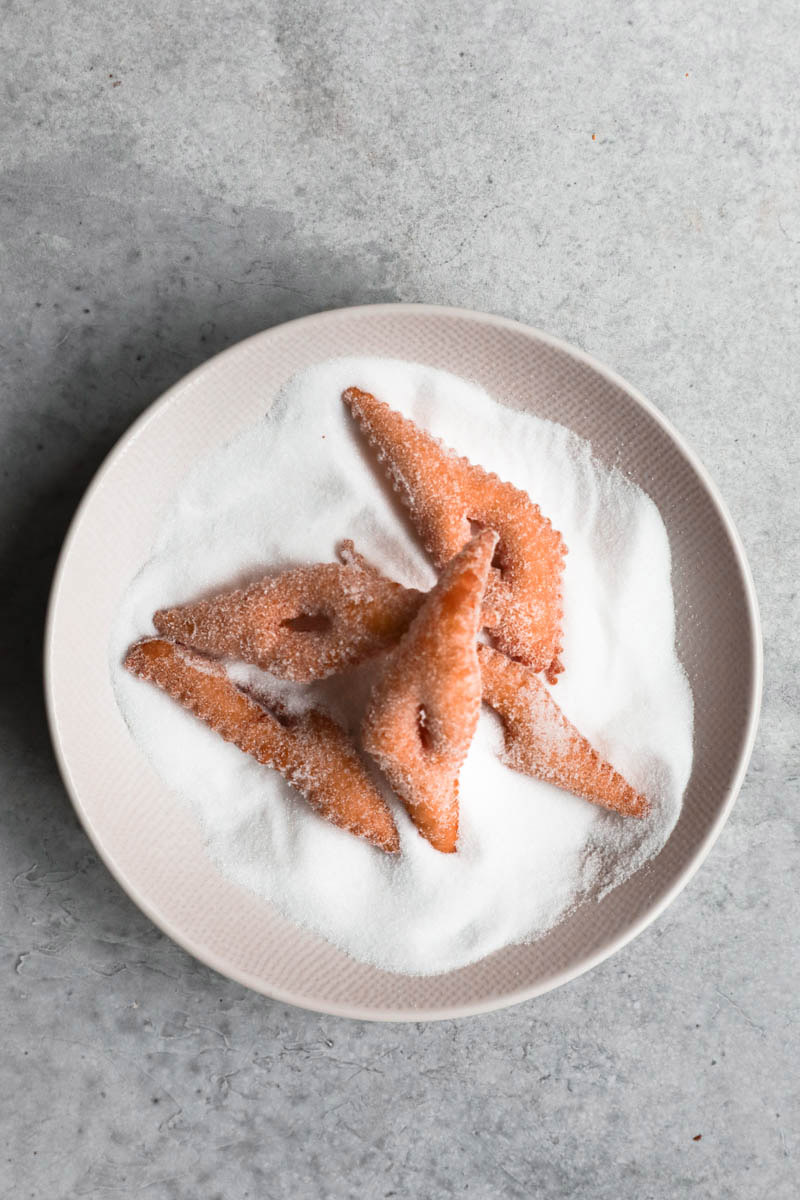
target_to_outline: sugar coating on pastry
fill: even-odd
[[[247,588],[222,593],[211,599],[157,611],[152,619],[158,633],[209,655],[238,658],[283,679],[305,682],[321,679],[357,664],[397,642],[419,608],[424,594],[388,579],[356,552],[350,540],[342,543],[339,562],[308,565],[259,580]]]
[[[505,745],[504,762],[513,769],[546,781],[604,807],[628,816],[643,817],[649,812],[649,803],[591,745],[567,719],[540,678],[529,668],[504,656],[486,645],[478,645],[478,656],[481,668],[484,701],[498,713],[503,724]]]
[[[482,599],[497,536],[485,529],[465,546],[446,567],[437,585],[432,589],[373,690],[362,727],[363,741],[405,804],[419,832],[443,853],[455,852],[458,834],[458,776],[477,725],[480,706],[481,682],[476,640],[481,620]]]
[[[325,819],[391,854],[399,849],[399,838],[390,810],[370,780],[354,748],[343,729],[326,714],[315,710],[292,716],[271,711],[234,685],[220,665],[183,647],[161,639],[145,639],[130,647],[124,665],[134,674],[157,685],[221,737],[266,766],[276,769]]]
[[[499,537],[485,596],[484,623],[501,651],[543,672],[552,683],[563,668],[560,658],[562,650],[562,579],[566,546],[560,534],[524,492],[464,458],[368,392],[352,386],[344,391],[343,398],[374,448],[413,521],[427,549],[440,568],[466,543],[476,526],[494,529]]]

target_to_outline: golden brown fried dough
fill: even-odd
[[[479,719],[481,680],[476,650],[482,600],[497,535],[487,529],[473,539],[446,567],[436,587],[427,596],[412,625],[390,657],[387,668],[373,690],[362,728],[364,747],[372,754],[405,804],[420,833],[442,852],[450,853],[456,850],[458,831],[458,776]]]
[[[368,393],[351,386],[342,396],[373,446],[437,566],[441,568],[469,539],[475,525],[495,530],[499,537],[485,598],[485,624],[501,651],[545,673],[552,683],[563,668],[559,657],[562,649],[562,581],[565,547],[562,537],[525,493],[459,456],[428,433]]]
[[[390,853],[399,850],[399,839],[391,812],[369,778],[345,731],[327,715],[315,710],[281,719],[236,686],[221,666],[185,648],[161,639],[146,639],[131,646],[124,664],[135,675],[153,682],[222,737],[263,764],[278,771],[324,818]]]
[[[649,810],[649,803],[603,758],[565,717],[545,685],[530,668],[512,660],[485,645],[479,645],[478,654],[482,675],[484,701],[498,713],[504,726],[505,744],[504,761],[513,769],[546,781],[597,804],[628,816],[643,817]]]
[[[235,657],[287,680],[306,681],[321,679],[355,665],[397,642],[419,608],[424,594],[387,579],[354,551],[352,542],[343,543],[341,563],[323,563],[298,568],[261,580],[245,589],[220,594],[214,598],[156,612],[153,619],[158,634],[217,657]]]

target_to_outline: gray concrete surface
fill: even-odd
[[[547,1197],[592,1200],[797,1197],[800,1156],[798,1053],[798,450],[800,222],[796,6],[789,0],[652,4],[609,0],[358,5],[339,0],[109,3],[5,0],[0,21],[0,216],[2,771],[0,786],[0,1197],[335,1198]],[[149,402],[196,363],[245,335],[304,312],[383,299],[471,306],[523,319],[587,348],[639,386],[688,436],[724,492],[751,555],[766,630],[766,693],[759,741],[738,806],[705,867],[657,924],[610,961],[558,992],[510,1011],[464,1022],[381,1027],[320,1017],[267,1001],[206,970],[159,934],[110,880],[73,817],[49,750],[39,685],[41,625],[54,558],[77,499],[105,451]]]

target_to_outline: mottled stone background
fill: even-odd
[[[332,0],[110,3],[5,0],[0,17],[0,234],[2,718],[0,881],[0,1197],[223,1198],[553,1197],[574,1200],[661,1200],[674,1197],[795,1199],[800,1171],[798,1048],[798,449],[800,228],[797,10],[794,0],[648,3],[622,0],[369,4]],[[106,451],[144,407],[196,363],[246,335],[301,313],[382,300],[443,302],[519,317],[590,350],[642,389],[692,442],[724,492],[752,559],[766,633],[766,692],[759,740],[737,808],[705,866],[659,922],[613,959],[558,992],[510,1011],[460,1022],[381,1027],[326,1018],[274,1004],[214,975],[160,935],[111,881],[74,819],[51,756],[39,687],[41,623],[56,552],[80,494]]]

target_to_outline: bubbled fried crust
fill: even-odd
[[[649,811],[649,803],[603,758],[565,717],[547,688],[531,669],[510,659],[485,645],[478,645],[478,657],[482,674],[483,700],[500,715],[504,727],[505,747],[504,761],[513,769],[546,781],[599,805],[627,816],[643,818]]]
[[[552,683],[562,669],[562,577],[566,547],[562,538],[527,494],[454,453],[441,442],[367,392],[351,386],[342,396],[374,448],[437,566],[442,567],[469,539],[474,524],[496,530],[499,540],[485,595],[484,623],[502,652],[543,672]]]
[[[256,582],[248,588],[219,594],[214,598],[156,612],[153,619],[157,633],[215,657],[234,657],[256,665],[280,678],[303,682],[321,679],[355,665],[394,644],[409,625],[424,596],[386,578],[354,551],[352,542],[344,542],[341,553],[342,561],[301,567]]]
[[[278,771],[325,819],[389,853],[399,851],[399,838],[390,810],[373,785],[346,733],[327,715],[314,709],[299,716],[280,718],[235,685],[219,665],[183,647],[161,639],[146,639],[131,646],[124,663],[132,673],[155,684],[210,728],[262,764]]]
[[[479,719],[481,680],[476,649],[483,595],[497,535],[484,529],[446,567],[434,589],[427,596],[411,626],[395,650],[372,693],[362,727],[363,746],[372,754],[406,807],[419,832],[443,853],[455,852],[458,834],[458,776]]]

